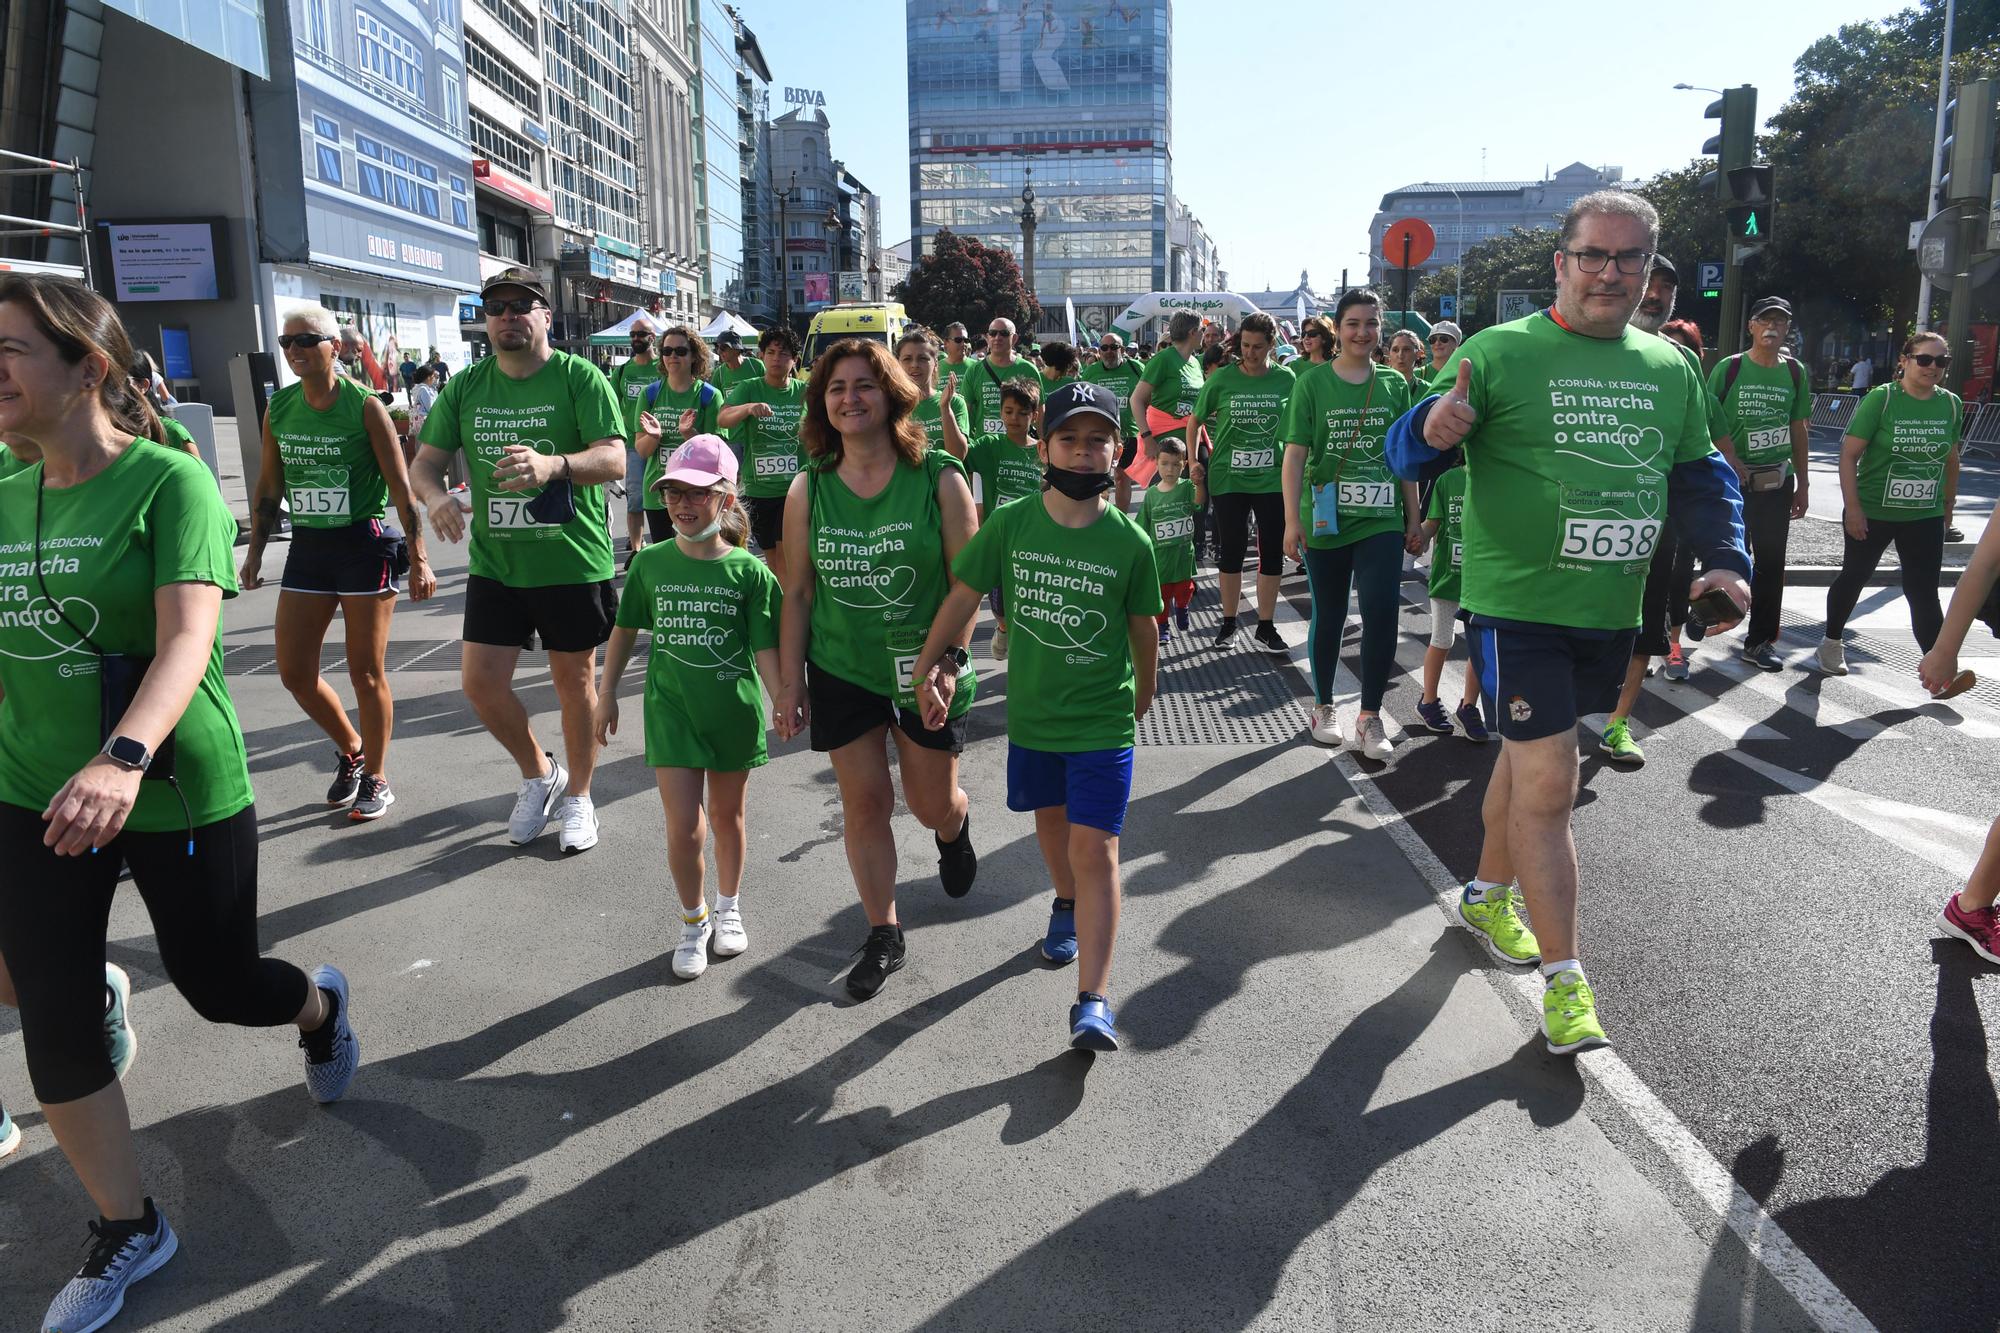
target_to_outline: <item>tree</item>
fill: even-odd
[[[993,318],[1007,318],[1023,329],[1032,329],[1041,309],[1027,289],[1011,252],[944,229],[935,234],[930,253],[919,258],[905,281],[897,284],[891,294],[915,320],[936,330],[957,321],[982,332]]]
[[[1483,241],[1465,252],[1463,291],[1473,315],[1456,320],[1468,334],[1497,322],[1497,294],[1503,290],[1553,291],[1554,281],[1553,257],[1559,234],[1556,228],[1513,228],[1505,234]],[[1446,266],[1423,277],[1413,292],[1412,304],[1428,315],[1438,310],[1438,297],[1459,291],[1457,266]]]

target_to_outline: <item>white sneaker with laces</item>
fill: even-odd
[[[561,764],[548,754],[550,770],[546,777],[527,779],[520,784],[515,805],[509,819],[509,840],[516,845],[526,845],[541,834],[567,788],[568,774]]]
[[[730,957],[742,954],[748,947],[747,935],[743,923],[740,908],[717,909],[712,915],[714,924],[713,945],[715,954],[720,957]]]
[[[1339,727],[1334,704],[1316,704],[1310,728],[1312,738],[1318,743],[1338,747],[1343,743],[1343,736]]]
[[[681,937],[674,953],[671,966],[675,976],[690,981],[702,975],[708,966],[708,948],[713,932],[714,915],[706,912],[699,923],[683,923]]]
[[[562,799],[559,812],[561,823],[559,838],[559,850],[565,855],[574,855],[595,846],[599,836],[599,824],[591,797],[587,795],[573,795]]]
[[[1842,642],[1834,639],[1824,639],[1816,651],[1816,659],[1819,669],[1825,674],[1843,676],[1849,674]]]
[[[1379,761],[1386,761],[1392,756],[1392,747],[1389,741],[1380,714],[1358,719],[1355,735],[1348,741],[1348,748],[1364,757]]]

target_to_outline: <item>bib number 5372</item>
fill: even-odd
[[[1572,559],[1600,562],[1623,562],[1650,558],[1657,541],[1660,524],[1658,520],[1611,519],[1578,519],[1566,520],[1563,531],[1562,554]]]

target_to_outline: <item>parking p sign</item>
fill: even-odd
[[[1717,262],[1702,262],[1698,268],[1699,279],[1698,286],[1703,291],[1719,288],[1724,284],[1724,264]]]

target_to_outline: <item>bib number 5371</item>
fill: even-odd
[[[1340,482],[1338,488],[1337,501],[1341,508],[1355,510],[1381,510],[1394,509],[1396,502],[1394,483],[1386,482]]]
[[[1563,531],[1562,554],[1572,559],[1600,562],[1623,562],[1650,558],[1657,541],[1660,524],[1658,520],[1611,519],[1578,519],[1566,520]]]

